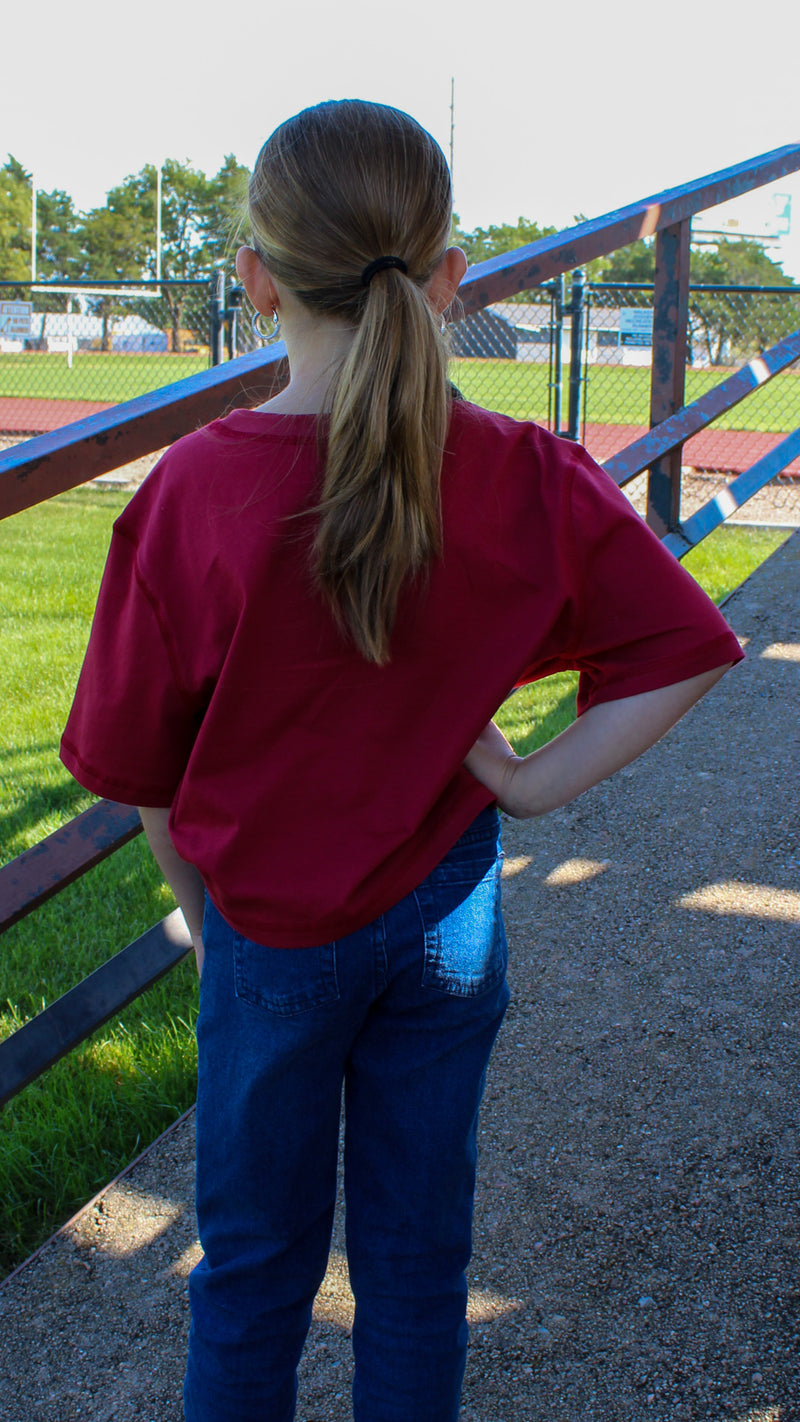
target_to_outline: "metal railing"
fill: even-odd
[[[789,334],[687,406],[683,405],[689,330],[689,229],[692,215],[800,168],[800,145],[793,145],[641,201],[470,269],[459,293],[466,316],[531,290],[643,236],[656,235],[656,273],[653,294],[652,363],[649,403],[650,430],[605,465],[621,487],[648,469],[647,519],[678,557],[725,516],[724,501],[716,498],[684,525],[680,525],[681,451],[685,442],[800,358],[800,331]],[[283,348],[253,352],[0,453],[0,518],[6,517],[158,449],[228,409],[256,404],[270,396],[286,379]],[[186,955],[191,945],[177,912],[164,920],[0,1044],[0,1103],[9,1099]],[[0,870],[0,933],[142,830],[135,810],[102,801]],[[800,452],[800,432],[794,431],[728,488],[729,510],[761,487]]]

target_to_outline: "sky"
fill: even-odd
[[[108,189],[144,165],[174,158],[213,174],[229,152],[250,167],[263,140],[284,117],[327,98],[362,97],[408,110],[430,130],[450,156],[451,80],[455,83],[453,171],[456,209],[465,230],[526,218],[563,227],[580,215],[591,217],[800,140],[797,94],[800,10],[782,0],[765,0],[757,7],[739,0],[571,0],[571,4],[420,0],[389,4],[379,0],[236,0],[230,5],[188,5],[185,0],[140,0],[130,8],[104,0],[38,1],[35,12],[18,4],[4,13],[0,78],[0,164],[10,152],[33,174],[39,190],[65,189],[82,211],[103,204]],[[774,185],[792,197],[793,230],[782,250],[783,269],[800,281],[800,174]]]

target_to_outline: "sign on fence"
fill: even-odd
[[[653,318],[652,308],[632,307],[621,307],[620,312],[620,345],[629,346],[647,347],[652,346]]]
[[[31,329],[32,303],[21,301],[0,302],[0,337],[5,337],[18,339],[31,336]]]

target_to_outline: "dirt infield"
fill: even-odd
[[[725,613],[747,645],[748,659],[641,761],[566,809],[534,822],[505,824],[504,909],[510,942],[512,1002],[492,1065],[481,1125],[481,1165],[470,1298],[471,1340],[462,1422],[797,1422],[800,1417],[800,816],[796,791],[800,751],[800,536],[798,532],[729,600]],[[186,1278],[198,1254],[192,1208],[192,1120],[189,1116],[0,1288],[0,1419],[4,1422],[178,1422],[187,1327]],[[301,1373],[298,1422],[345,1422],[349,1415],[351,1296],[348,1289],[340,1215]]]

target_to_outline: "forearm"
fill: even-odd
[[[178,855],[168,829],[169,809],[138,807],[145,834],[152,852],[168,883],[183,914],[195,948],[199,971],[202,967],[202,931],[205,897],[205,891],[203,881],[197,869]]]
[[[545,746],[526,757],[517,757],[497,727],[489,725],[467,758],[466,767],[496,795],[503,810],[522,819],[540,815],[565,804],[625,766],[656,742],[728,670],[729,664],[668,687],[594,706]]]

